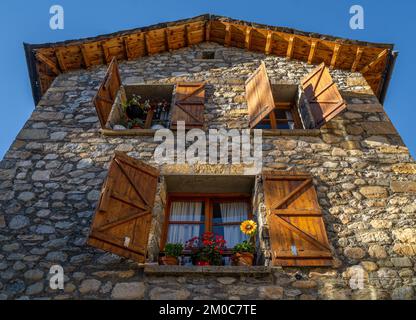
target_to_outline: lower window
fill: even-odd
[[[162,243],[162,249],[166,243],[181,243],[185,245],[187,241],[194,237],[199,237],[205,232],[211,232],[224,238],[226,248],[225,253],[231,253],[231,249],[237,244],[247,240],[247,236],[240,231],[240,226],[243,221],[252,218],[250,202],[250,197],[238,197],[214,195],[188,195],[184,196],[170,196],[167,207],[165,231]]]

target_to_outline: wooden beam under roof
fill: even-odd
[[[61,50],[61,48],[56,48],[55,51],[55,55],[57,59],[58,63],[59,66],[62,72],[66,72],[68,71],[66,66],[65,63]]]
[[[288,42],[288,47],[286,57],[290,59],[292,58],[294,49],[295,36],[293,35],[291,35]]]
[[[272,43],[273,33],[270,29],[267,33],[266,43],[265,48],[265,54],[270,54],[271,50]]]
[[[211,21],[206,21],[205,26],[205,41],[210,41],[211,24]]]
[[[307,64],[312,64],[313,59],[315,54],[316,48],[318,44],[318,40],[312,40],[311,45],[311,46],[307,62],[309,63]]]
[[[251,32],[253,28],[251,27],[247,27],[245,31],[245,48],[248,50],[250,50],[251,46]]]
[[[231,24],[229,23],[225,23],[225,35],[224,44],[226,47],[230,46],[231,40]]]
[[[360,71],[363,74],[367,73],[369,70],[384,58],[386,57],[388,53],[388,49],[386,49],[379,53],[379,54],[376,58],[376,59],[372,61]]]
[[[355,59],[352,66],[351,70],[352,72],[356,72],[357,68],[362,56],[364,50],[365,49],[361,47],[357,47],[357,49]]]
[[[55,63],[43,54],[41,52],[37,52],[36,55],[37,60],[43,63],[49,67],[49,69],[57,75],[58,75],[61,73],[59,69],[57,67]]]
[[[84,45],[85,44],[81,44],[80,47],[81,52],[84,63],[87,69],[88,68],[89,68],[91,64],[89,60],[87,51]]]
[[[333,69],[334,69],[337,61],[337,59],[339,55],[341,47],[341,44],[337,43],[334,47],[333,54],[331,59],[330,68]]]
[[[166,51],[172,51],[169,40],[169,28],[165,28],[164,31],[164,40]]]

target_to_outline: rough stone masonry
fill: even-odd
[[[44,96],[0,164],[0,299],[353,299],[415,299],[416,271],[416,165],[383,109],[360,74],[331,69],[331,74],[348,104],[348,110],[331,121],[319,130],[280,131],[263,139],[263,168],[284,170],[297,169],[309,172],[313,175],[331,246],[336,262],[334,268],[284,268],[254,267],[249,271],[236,268],[232,272],[216,267],[198,269],[177,267],[165,273],[158,272],[155,266],[144,267],[119,257],[87,246],[86,239],[108,165],[114,151],[119,150],[154,165],[153,152],[156,146],[152,136],[130,136],[108,137],[100,134],[98,120],[92,101],[107,68],[101,67],[60,74]],[[315,67],[304,63],[223,46],[211,43],[204,44],[121,63],[120,68],[123,83],[174,83],[178,81],[207,81],[205,121],[209,128],[248,128],[248,118],[243,81],[265,60],[271,81],[295,84]],[[156,253],[163,220],[164,193],[162,185],[156,200],[150,245]],[[239,168],[227,167],[174,166],[160,168],[163,173],[211,173],[238,172]],[[52,290],[49,286],[49,268],[56,264],[62,265],[65,272],[65,290]],[[350,279],[357,265],[364,269],[364,287],[356,290],[350,286]],[[197,54],[206,49],[219,50],[223,59],[210,61],[196,60]],[[260,208],[256,213],[258,221],[264,221],[264,212]],[[267,239],[262,237],[262,249],[267,257]],[[260,228],[267,229],[267,224],[263,223]]]

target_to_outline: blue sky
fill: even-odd
[[[95,0],[63,0],[9,1],[1,0],[0,5],[0,39],[2,46],[0,53],[1,74],[0,79],[0,95],[2,103],[0,109],[0,160],[32,112],[34,107],[22,43],[44,43],[91,36],[168,21],[191,17],[205,13],[211,13],[266,24],[291,27],[297,29],[374,42],[394,43],[400,53],[385,104],[386,111],[412,153],[416,155],[415,125],[416,111],[415,86],[416,64],[413,56],[416,51],[416,44],[413,33],[416,29],[416,2],[408,0],[389,1],[385,0],[318,0],[314,1],[306,0],[289,1],[273,0],[266,1],[262,0],[162,0],[145,1],[121,0],[115,1]],[[349,26],[349,8],[355,4],[363,5],[365,12],[365,30],[352,30]],[[49,28],[49,8],[55,4],[63,6],[65,11],[65,29],[54,31]]]

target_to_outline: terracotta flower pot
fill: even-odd
[[[237,253],[232,257],[233,263],[234,265],[239,266],[253,266],[254,254],[246,252],[241,252],[243,253]]]
[[[178,258],[171,256],[163,256],[162,258],[161,256],[159,263],[162,265],[178,265],[179,263]]]

